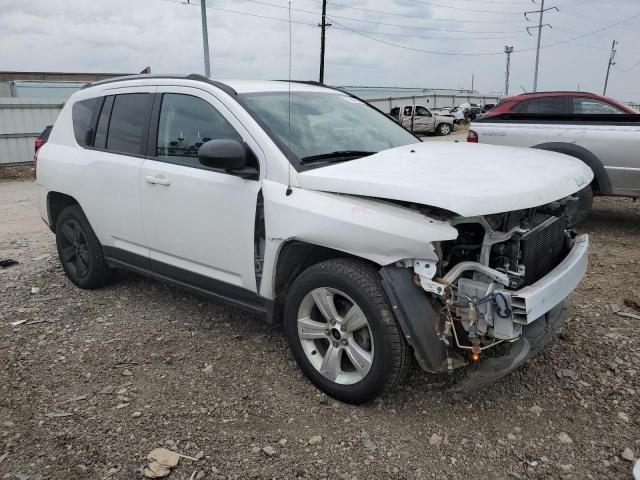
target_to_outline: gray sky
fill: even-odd
[[[535,49],[536,39],[525,32],[526,23],[521,12],[539,7],[526,0],[329,0],[328,12],[334,25],[327,32],[326,80],[327,84],[448,88],[471,88],[471,75],[475,72],[476,88],[485,93],[503,90],[506,43],[518,50]],[[162,0],[0,0],[0,70],[138,72],[149,64],[154,72],[189,73],[203,71],[200,8]],[[546,0],[546,6],[558,5],[560,12],[549,12],[544,19],[554,27],[543,31],[543,45],[566,40],[639,15],[630,21],[596,34],[541,50],[539,89],[580,89],[601,93],[612,39],[619,40],[617,65],[613,67],[608,94],[620,100],[640,101],[640,66],[622,73],[640,61],[640,0]],[[288,0],[208,0],[208,11],[213,77],[284,78],[288,76],[288,22],[223,11],[230,10],[286,20]],[[293,37],[293,78],[317,80],[319,53],[319,27],[321,0],[292,0]],[[514,53],[512,58],[511,94],[532,88],[535,50]],[[406,48],[438,52],[474,54],[465,56],[428,54]],[[379,41],[402,45],[402,49]],[[478,55],[497,51],[499,55]]]

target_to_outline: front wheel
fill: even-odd
[[[400,383],[407,375],[411,362],[411,352],[389,306],[378,272],[366,263],[348,259],[326,261],[308,268],[293,283],[287,295],[284,318],[287,339],[296,361],[303,372],[314,385],[327,394],[343,402],[357,404],[371,400],[378,395]]]
[[[452,132],[452,128],[451,124],[443,123],[438,125],[437,129],[437,133],[440,135],[444,136],[448,135]]]

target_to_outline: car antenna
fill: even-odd
[[[291,0],[288,1],[288,15],[289,37],[288,81],[288,156],[291,155],[291,88],[292,66],[292,33],[291,10]],[[288,184],[286,192],[286,196],[292,195],[291,180],[291,159],[288,157]]]
[[[521,85],[520,87],[523,91],[526,95],[528,93],[525,88]]]

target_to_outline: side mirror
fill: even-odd
[[[243,143],[229,139],[218,139],[211,140],[201,145],[198,151],[198,160],[203,165],[212,168],[227,170],[236,170],[244,168],[247,163],[247,151]]]

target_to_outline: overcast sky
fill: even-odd
[[[326,84],[450,88],[471,88],[471,74],[475,74],[475,88],[487,94],[504,90],[505,45],[513,45],[517,52],[512,55],[511,94],[532,89],[536,38],[528,36],[524,28],[538,23],[525,21],[521,12],[539,8],[528,0],[328,0],[328,15],[333,26],[327,31]],[[154,73],[203,73],[200,7],[167,0],[0,0],[0,70],[48,71],[137,72],[150,65]],[[640,61],[640,0],[546,0],[546,6],[557,5],[561,12],[549,11],[544,19],[554,27],[543,31],[543,46],[594,31],[625,20],[629,21],[591,36],[541,49],[539,89],[580,89],[601,93],[612,39],[619,40],[617,64],[612,70],[608,94],[620,100],[640,101],[640,66],[623,73]],[[207,0],[213,77],[288,78],[289,33],[286,20],[287,16],[287,0]],[[318,79],[320,0],[292,0],[293,38],[293,78]],[[464,56],[432,54],[414,50],[473,54]]]

